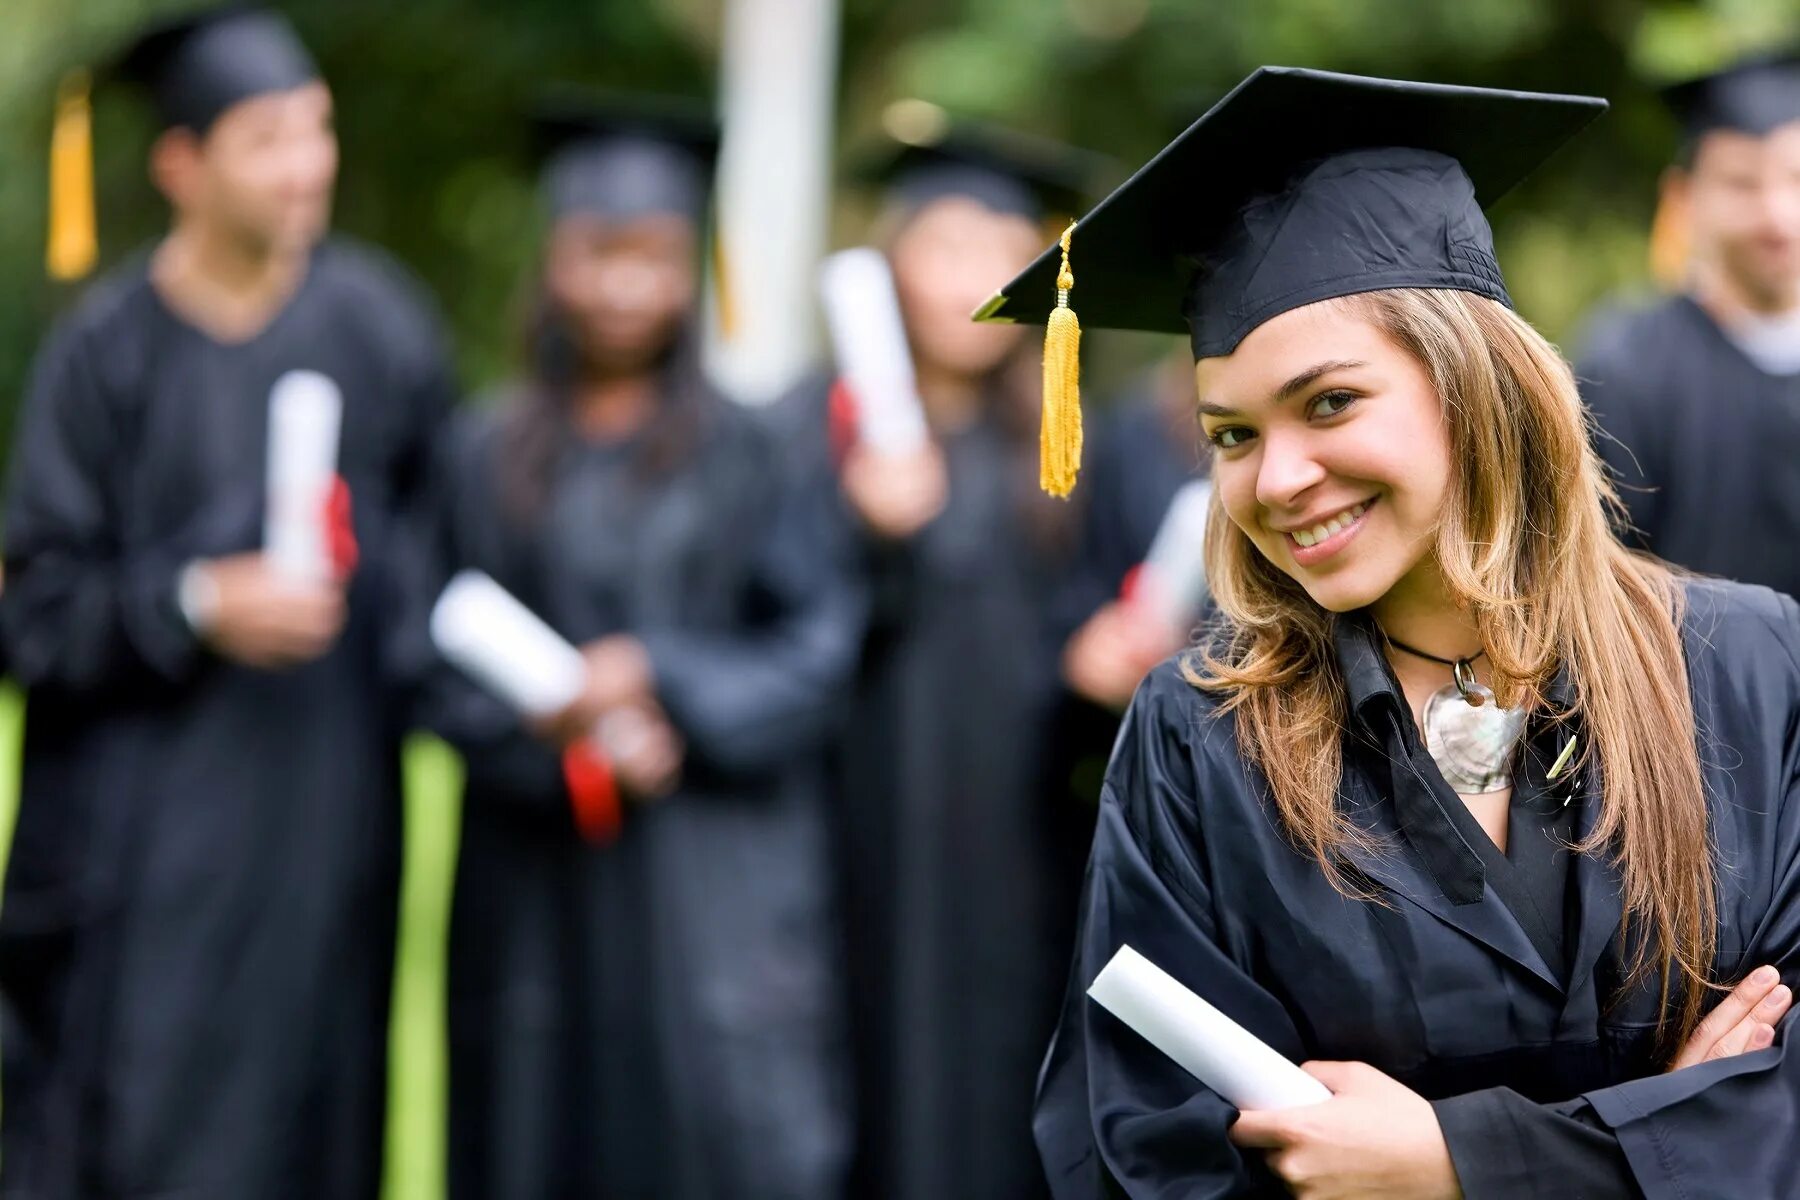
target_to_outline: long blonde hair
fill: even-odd
[[[1716,911],[1708,824],[1680,626],[1683,596],[1679,581],[1665,565],[1625,549],[1608,529],[1619,502],[1590,443],[1588,423],[1570,369],[1554,348],[1504,305],[1462,291],[1409,289],[1374,292],[1329,302],[1380,329],[1424,365],[1445,407],[1454,473],[1434,547],[1450,594],[1472,614],[1488,656],[1499,703],[1538,707],[1559,665],[1567,668],[1576,698],[1568,718],[1584,724],[1583,763],[1599,772],[1601,812],[1581,852],[1612,855],[1621,870],[1625,925],[1643,925],[1625,987],[1660,976],[1666,1044],[1677,1044],[1696,1026],[1710,983]],[[1336,804],[1347,704],[1330,637],[1333,617],[1262,555],[1215,501],[1206,545],[1209,582],[1224,618],[1224,639],[1193,651],[1184,667],[1191,684],[1225,696],[1244,755],[1264,772],[1289,837],[1316,858],[1337,888],[1353,893],[1341,868],[1343,851],[1366,840]],[[1666,1020],[1673,987],[1683,996],[1673,1024]]]

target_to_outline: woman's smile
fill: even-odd
[[[1299,528],[1281,530],[1290,554],[1299,567],[1312,567],[1332,557],[1351,542],[1364,525],[1367,514],[1376,501],[1370,498]]]

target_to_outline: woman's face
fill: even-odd
[[[994,212],[969,197],[949,196],[929,202],[909,220],[892,245],[889,256],[913,351],[920,360],[953,375],[973,377],[995,370],[1025,335],[1025,328],[973,323],[970,315],[991,295],[994,280],[1011,278],[1031,262],[1042,246],[1038,228],[1023,216]]]
[[[649,369],[666,351],[696,301],[696,233],[692,221],[676,214],[653,214],[626,220],[612,220],[595,215],[573,214],[556,221],[546,250],[545,277],[551,301],[566,320],[589,367],[603,374],[633,374]]]
[[[1371,606],[1399,588],[1421,586],[1436,568],[1430,552],[1452,480],[1450,442],[1442,402],[1423,366],[1379,329],[1329,301],[1287,311],[1258,327],[1228,356],[1201,359],[1196,368],[1202,429],[1215,450],[1214,484],[1227,514],[1269,561],[1298,582],[1319,606],[1336,613]]]

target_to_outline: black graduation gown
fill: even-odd
[[[1762,584],[1790,594],[1800,593],[1800,438],[1800,375],[1770,376],[1747,358],[1691,297],[1678,294],[1641,311],[1614,314],[1596,321],[1576,373],[1601,431],[1596,447],[1612,469],[1636,531],[1626,539],[1691,570]]]
[[[578,1197],[635,1200],[805,1200],[838,1196],[850,1138],[822,800],[822,743],[852,671],[859,618],[854,599],[817,554],[818,529],[783,490],[772,447],[748,413],[709,397],[701,441],[672,475],[648,478],[632,445],[589,446],[570,431],[542,515],[527,523],[507,515],[495,490],[502,431],[484,415],[460,428],[452,454],[460,490],[448,512],[450,566],[484,569],[575,644],[622,631],[641,639],[653,661],[659,699],[688,747],[683,779],[675,794],[647,806],[628,803],[618,842],[594,847],[578,836],[556,752],[526,735],[500,703],[444,668],[431,721],[464,752],[468,779],[450,939],[450,1195],[475,1200]]]
[[[1204,471],[1196,429],[1189,418],[1185,434],[1176,432],[1156,392],[1160,371],[1132,393],[1119,407],[1097,420],[1075,499],[1083,506],[1079,549],[1062,591],[1059,629],[1066,639],[1102,606],[1119,598],[1131,572],[1142,563],[1176,493]],[[1066,791],[1069,801],[1065,808],[1080,828],[1079,854],[1085,858],[1101,780],[1118,726],[1118,714],[1068,693],[1059,706],[1054,753],[1059,761],[1050,774],[1054,785]]]
[[[1110,769],[1084,898],[1083,935],[1040,1089],[1036,1133],[1057,1197],[1284,1196],[1255,1151],[1238,1151],[1224,1137],[1234,1110],[1085,997],[1085,987],[1121,944],[1129,943],[1290,1058],[1369,1061],[1434,1101],[1469,1196],[1630,1195],[1626,1184],[1571,1187],[1540,1131],[1552,1123],[1609,1131],[1640,1191],[1651,1199],[1788,1195],[1799,1167],[1791,1135],[1800,1089],[1789,1018],[1770,1049],[1658,1075],[1653,1046],[1659,1003],[1654,983],[1618,996],[1630,949],[1621,945],[1617,874],[1603,861],[1581,856],[1570,867],[1561,972],[1540,951],[1542,924],[1501,898],[1503,880],[1473,852],[1413,754],[1404,772],[1361,733],[1396,700],[1367,627],[1360,638],[1339,636],[1356,730],[1346,734],[1345,800],[1353,820],[1390,839],[1391,851],[1354,862],[1387,903],[1345,899],[1280,831],[1266,801],[1266,783],[1238,757],[1231,718],[1166,664],[1138,692]],[[1792,984],[1800,966],[1800,608],[1764,589],[1703,580],[1690,584],[1685,638],[1719,869],[1718,979],[1772,962]],[[1585,778],[1569,784],[1575,837],[1590,830],[1598,806]],[[1591,1169],[1606,1140],[1582,1162],[1566,1138],[1561,1154],[1578,1169]],[[1509,1118],[1485,1123],[1455,1120],[1464,1106]]]
[[[1041,1194],[1043,1181],[1029,1142],[1030,1094],[1044,1037],[1053,1023],[1059,954],[1051,902],[1056,867],[1042,757],[1056,687],[1057,642],[1050,618],[1057,581],[1066,567],[1054,535],[1030,528],[1032,504],[1055,505],[1036,491],[1036,453],[986,421],[939,440],[949,468],[946,511],[906,544],[876,542],[841,505],[845,535],[871,593],[871,614],[854,703],[839,751],[838,804],[858,1079],[859,1149],[853,1194],[859,1197],[1011,1199]],[[813,430],[825,429],[824,410],[812,397]],[[825,470],[826,489],[838,498],[835,477]]]
[[[139,260],[95,286],[53,333],[38,361],[13,459],[1,618],[13,672],[28,692],[21,803],[0,918],[0,991],[5,995],[4,1172],[0,1192],[10,1196],[140,1196],[373,1197],[378,1189],[383,1135],[386,1039],[400,848],[399,733],[388,668],[397,613],[392,551],[406,512],[423,499],[432,432],[452,395],[435,325],[395,266],[338,241],[319,248],[299,290],[263,333],[240,345],[218,344],[164,307]],[[344,397],[340,468],[351,490],[362,563],[351,582],[346,630],[322,659],[286,672],[255,671],[216,658],[196,641],[176,607],[177,575],[187,561],[255,549],[261,542],[268,395],[278,376],[301,367],[335,379]]]

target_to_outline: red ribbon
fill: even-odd
[[[609,845],[617,839],[622,825],[622,804],[610,761],[590,744],[583,741],[574,743],[565,749],[562,758],[563,774],[577,828],[583,838],[594,845]]]
[[[832,383],[828,396],[828,438],[834,463],[841,466],[851,449],[859,439],[860,423],[860,410],[858,401],[843,379],[839,378]]]
[[[354,529],[352,499],[348,484],[341,475],[336,475],[326,497],[323,516],[327,554],[338,582],[346,581],[354,572],[359,562],[359,547]]]

